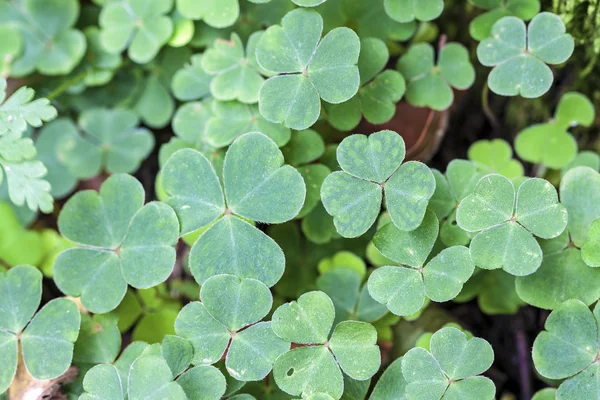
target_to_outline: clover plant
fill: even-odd
[[[488,0],[0,0],[0,400],[24,399],[137,400],[386,400],[599,399],[600,265],[600,163],[596,109],[599,105],[597,8],[592,1]]]

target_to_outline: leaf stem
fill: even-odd
[[[83,81],[87,75],[87,71],[82,71],[82,72],[67,80],[62,83],[46,96],[47,99],[51,101],[58,97],[72,86],[79,83]]]
[[[497,128],[498,126],[498,122],[493,112],[492,111],[489,106],[489,87],[486,80],[486,82],[482,91],[482,96],[481,100],[483,111],[493,128]]]

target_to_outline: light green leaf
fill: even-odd
[[[325,2],[327,0],[291,0],[297,5],[303,7],[314,7],[319,5]]]
[[[238,138],[230,147],[226,155],[223,168],[223,179],[228,206],[231,211],[240,216],[257,221],[269,223],[280,223],[290,220],[298,214],[303,205],[306,193],[306,189],[303,179],[296,169],[287,165],[283,165],[284,161],[283,155],[272,140],[260,133],[249,133]]]
[[[217,368],[210,366],[198,366],[188,370],[179,377],[176,381],[183,389],[188,399],[207,400],[220,400],[226,391],[226,381],[224,376]]]
[[[567,129],[574,126],[581,125],[588,127],[592,125],[595,115],[594,107],[590,100],[583,94],[576,92],[568,92],[562,96],[555,112],[555,122],[564,129]]]
[[[81,316],[81,326],[79,335],[74,347],[73,362],[79,364],[87,363],[91,364],[108,363],[114,362],[118,355],[121,347],[121,335],[117,326],[117,318],[111,314],[101,314],[92,316],[82,313]]]
[[[57,117],[57,112],[47,99],[43,98],[32,100],[35,94],[34,90],[27,87],[22,87],[18,89],[6,100],[6,80],[0,77],[0,108],[0,135],[10,132],[21,133],[25,131],[28,125],[35,127],[40,127],[43,122],[47,122],[52,120]]]
[[[406,387],[407,383],[402,373],[402,356],[390,364],[383,373],[379,379],[369,399],[370,400],[406,400]]]
[[[80,315],[75,303],[67,299],[54,299],[47,303],[33,318],[21,336],[21,343],[24,361],[28,371],[34,378],[42,380],[56,378],[65,372],[71,364],[73,353],[74,343],[78,337],[80,325]]]
[[[381,355],[377,344],[377,331],[373,326],[367,323],[355,321],[346,321],[337,325],[329,341],[329,347],[344,373],[354,379],[359,380],[369,379],[378,371],[381,361]]]
[[[548,123],[534,125],[520,132],[515,140],[515,149],[520,158],[526,161],[543,164],[550,168],[559,169],[567,165],[576,156],[578,147],[577,142],[574,137],[556,123]]]
[[[426,0],[422,1],[416,0],[386,0],[384,4],[386,11],[390,17],[399,22],[404,23],[415,20],[424,21],[430,21],[435,19],[440,16],[443,10],[444,6],[443,0]]]
[[[497,0],[469,0],[470,3],[480,8],[488,10],[471,21],[469,28],[470,34],[474,39],[479,41],[491,35],[491,31],[493,26],[496,21],[505,16],[513,15],[525,21],[529,20],[539,13],[541,5],[539,0],[509,0],[505,1]]]
[[[262,320],[271,310],[272,302],[272,296],[268,287],[260,281],[253,279],[242,279],[233,275],[215,275],[204,282],[201,288],[200,297],[207,311],[230,330],[235,331]]]
[[[154,0],[150,3],[138,0],[126,0],[122,2],[109,2],[103,6],[99,18],[99,22],[101,30],[100,35],[101,42],[106,51],[113,53],[119,53],[128,48],[128,57],[138,64],[144,64],[152,60],[158,52],[169,40],[173,31],[173,22],[166,14],[171,10],[174,0]]]
[[[510,179],[524,175],[524,170],[522,164],[517,160],[512,159],[513,154],[511,146],[505,141],[501,139],[494,139],[492,140],[480,140],[474,143],[469,147],[468,154],[468,158],[472,161],[476,163],[478,167],[488,173],[497,173]]]
[[[226,364],[227,370],[231,376],[238,380],[245,381],[258,381],[263,379],[270,373],[277,358],[286,352],[290,350],[290,343],[281,339],[275,335],[271,327],[271,322],[260,322],[236,334],[232,339],[227,353]]]
[[[443,250],[427,264],[423,271],[423,280],[425,293],[428,298],[437,302],[443,302],[448,301],[456,297],[462,289],[464,284],[472,275],[475,267],[469,253],[468,248],[461,246],[454,246]]]
[[[581,255],[583,260],[588,266],[593,267],[600,267],[600,219],[598,219],[593,221],[591,225],[588,233],[588,237],[586,241],[581,248]]]
[[[322,156],[325,150],[325,144],[320,134],[313,130],[307,130],[299,131],[294,133],[288,143],[281,149],[287,163],[293,166],[297,166],[310,163]]]
[[[193,246],[190,255],[190,269],[197,282],[202,284],[212,276],[220,274],[233,274],[241,278],[250,278],[259,280],[269,287],[273,286],[281,277],[285,268],[285,260],[283,252],[273,240],[261,231],[238,217],[226,215],[204,232]]]
[[[415,269],[402,267],[385,266],[377,269],[370,276],[368,282],[368,291],[375,301],[385,305],[394,315],[407,316],[412,315],[422,307],[425,301],[424,287],[422,275],[419,271]]]
[[[4,392],[8,389],[12,382],[16,373],[18,358],[18,338],[14,335],[3,330],[0,330],[0,355],[5,362],[0,370],[0,391]]]
[[[0,329],[16,334],[20,333],[30,320],[38,308],[41,300],[42,288],[42,276],[38,269],[31,266],[23,265],[12,268],[4,273],[0,273]]]
[[[118,400],[123,400],[125,397],[125,393],[117,368],[109,364],[100,364],[90,369],[85,375],[83,382],[83,389],[86,391],[80,397],[81,400],[98,400],[108,398]]]
[[[133,362],[130,369],[128,380],[128,398],[132,400],[142,399],[157,400],[166,398],[176,400],[187,400],[186,395],[182,388],[177,383],[173,382],[171,371],[167,363],[162,357],[155,355],[143,355]]]
[[[600,367],[596,362],[580,373],[569,379],[562,384],[556,392],[555,396],[559,399],[577,399],[584,398],[587,396],[597,394],[600,390],[600,383],[597,375],[600,373]]]
[[[559,64],[565,62],[573,52],[574,42],[570,35],[565,33],[566,29],[564,24],[560,18],[552,13],[545,12],[537,15],[532,19],[527,29],[522,19],[510,16],[502,18],[495,23],[492,28],[492,37],[482,40],[477,49],[478,57],[482,65],[494,67],[488,78],[488,85],[493,92],[506,96],[520,95],[526,98],[535,98],[541,96],[549,90],[553,80],[552,70],[545,64]]]
[[[177,71],[174,75],[171,82],[171,89],[176,99],[183,101],[198,100],[207,96],[210,92],[209,86],[212,79],[212,76],[205,72],[201,65],[202,59],[202,54],[194,54],[191,58],[190,64],[186,64],[183,68]]]
[[[193,0],[177,0],[176,6],[178,10],[184,17],[195,20],[202,20],[211,27],[218,28],[224,28],[233,25],[238,18],[240,10],[238,0],[203,0],[199,1]]]
[[[537,178],[531,178],[523,182],[519,187],[517,192],[515,216],[517,221],[532,233],[540,238],[549,239],[559,236],[564,230],[567,224],[567,211],[563,205],[558,202],[558,196],[555,188],[547,181]]]
[[[335,316],[335,309],[332,301],[325,293],[318,291],[305,293],[296,300],[285,304],[276,309],[272,318],[272,328],[276,335],[289,342],[304,344],[323,344],[327,341]]]
[[[322,393],[328,394],[337,400],[343,395],[343,379],[342,374],[331,352],[325,346],[311,346],[293,349],[279,357],[275,362],[273,370],[275,381],[280,388],[287,393],[295,396]]]
[[[161,346],[161,355],[167,362],[174,377],[179,375],[185,371],[189,366],[193,358],[194,352],[193,348],[190,342],[183,338],[173,335],[166,335],[163,340]]]
[[[565,174],[560,185],[560,198],[568,213],[568,222],[567,227],[574,245],[580,247],[585,243],[591,225],[593,221],[600,217],[600,204],[596,200],[600,194],[600,174],[596,171],[588,167],[576,167]]]

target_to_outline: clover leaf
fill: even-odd
[[[469,29],[470,35],[476,40],[480,41],[491,35],[493,25],[501,18],[507,16],[515,16],[525,21],[529,20],[539,13],[540,9],[540,0],[469,0],[470,3],[477,7],[487,10],[487,11],[479,15],[470,22]]]
[[[566,379],[560,385],[556,394],[557,398],[571,400],[586,398],[590,395],[589,388],[598,386],[598,372],[600,372],[598,361],[599,354],[598,345],[598,327],[600,315],[600,308],[596,305],[593,312],[582,302],[572,299],[564,302],[550,314],[545,323],[545,330],[540,333],[534,341],[533,350],[533,360],[537,371],[543,376],[550,379]]]
[[[7,77],[10,73],[11,64],[13,63],[15,59],[23,50],[23,40],[20,35],[18,30],[14,27],[0,25],[0,36],[4,38],[3,42],[0,46],[0,79]]]
[[[389,121],[394,115],[396,111],[396,103],[403,97],[406,87],[404,79],[398,71],[392,70],[383,71],[389,59],[389,52],[386,45],[382,40],[375,38],[361,39],[361,48],[358,62],[361,84],[358,95],[343,103],[326,105],[327,120],[337,129],[348,131],[354,129],[361,120],[363,115],[368,122],[375,124],[381,124]]]
[[[477,48],[478,59],[485,66],[494,67],[488,77],[488,86],[494,93],[505,96],[511,96],[520,95],[526,98],[534,98],[539,97],[548,91],[553,81],[553,75],[551,69],[546,64],[560,64],[566,61],[572,54],[574,47],[573,39],[566,31],[565,25],[559,17],[551,13],[543,12],[535,16],[527,27],[521,19],[511,16],[502,18],[493,25],[492,36],[481,41]]]
[[[78,1],[74,0],[56,1],[58,0],[47,1],[39,0],[15,3],[7,0],[3,0],[0,4],[0,26],[9,27],[18,31],[22,41],[23,51],[10,65],[10,75],[14,77],[22,77],[37,71],[45,75],[62,75],[70,73],[83,58],[86,48],[86,41],[82,32],[73,27],[79,16],[80,6]]]
[[[416,27],[415,21],[405,23],[401,23],[393,19],[387,13],[385,7],[385,0],[374,0],[367,2],[360,0],[344,0],[342,3],[343,23],[357,25],[357,32],[360,37],[374,37],[383,40],[406,41],[415,33]],[[329,5],[335,6],[334,0],[324,4],[325,8]],[[339,23],[334,26],[339,26]]]
[[[316,123],[320,113],[320,99],[333,104],[342,103],[356,94],[359,88],[360,80],[357,64],[360,50],[360,42],[357,35],[352,30],[344,27],[333,29],[321,40],[324,19],[317,12],[304,9],[297,9],[287,14],[282,20],[281,24],[269,27],[257,43],[256,58],[259,65],[265,70],[279,75],[269,78],[262,86],[259,96],[259,108],[261,113],[267,120],[299,130],[305,129]]]
[[[227,370],[235,379],[245,381],[255,381],[263,379],[271,370],[276,358],[289,349],[290,343],[282,340],[273,333],[270,322],[257,323],[265,317],[271,309],[272,297],[268,287],[263,283],[254,279],[242,279],[232,275],[214,275],[203,284],[200,295],[201,302],[193,302],[184,307],[178,316],[175,325],[177,334],[189,340],[194,348],[193,365],[206,365],[216,363],[227,352],[225,362]],[[259,359],[254,358],[256,354],[262,355]]]
[[[600,171],[600,156],[598,153],[591,151],[581,151],[575,156],[571,162],[561,169],[561,178],[570,170],[582,166],[586,166],[591,168],[596,171]]]
[[[56,261],[54,271],[56,283],[63,293],[80,298],[85,308],[96,313],[108,312],[116,308],[124,297],[128,284],[137,288],[148,288],[163,282],[170,274],[174,267],[176,255],[173,246],[178,242],[179,228],[176,214],[168,205],[158,202],[152,202],[144,205],[144,188],[135,178],[124,174],[115,174],[105,181],[98,194],[91,190],[79,192],[69,199],[59,216],[58,225],[62,235],[79,246],[62,252]]]
[[[469,232],[478,232],[471,242],[470,249],[471,257],[477,266],[484,269],[494,269],[501,268],[510,273],[517,276],[529,275],[538,269],[542,261],[542,252],[533,235],[546,239],[555,238],[563,232],[567,224],[567,211],[563,205],[558,202],[558,196],[554,187],[547,181],[537,178],[530,178],[523,182],[516,193],[513,184],[504,176],[491,174],[484,177],[477,183],[473,193],[462,200],[457,210],[457,223],[463,229]]]
[[[225,147],[231,144],[236,138],[245,133],[252,132],[260,132],[271,138],[280,148],[290,140],[291,133],[290,129],[278,123],[273,123],[265,119],[260,113],[256,105],[248,105],[233,101],[229,102],[224,102],[214,101],[212,104],[212,115],[206,122],[206,142],[211,146],[217,148]]]
[[[144,64],[152,60],[157,54],[161,47],[168,42],[173,32],[173,22],[166,14],[170,11],[173,5],[173,0],[151,0],[147,1],[133,0],[124,0],[116,2],[107,2],[102,8],[99,18],[101,42],[105,50],[112,54],[120,53],[127,48],[129,58],[138,64]]]
[[[169,158],[162,171],[163,188],[168,195],[166,202],[174,208],[181,222],[181,233],[185,234],[212,224],[200,237],[193,247],[190,256],[190,270],[200,284],[214,274],[231,273],[241,277],[258,279],[271,287],[279,280],[284,270],[284,254],[274,241],[250,224],[246,220],[270,223],[282,223],[295,217],[303,206],[306,190],[302,177],[294,167],[283,165],[283,156],[275,143],[265,135],[256,132],[242,135],[233,142],[226,153],[223,169],[223,188],[210,162],[200,153],[190,149],[179,150]]]
[[[333,173],[326,178],[321,189],[322,202],[328,213],[333,216],[336,229],[343,237],[357,237],[363,234],[372,226],[380,212],[383,195],[393,223],[400,229],[408,231],[416,229],[423,219],[428,202],[435,190],[435,179],[428,167],[419,162],[412,161],[402,164],[405,154],[405,145],[401,136],[394,132],[388,130],[375,133],[369,136],[356,134],[345,138],[337,148],[337,158],[342,170]]]
[[[4,392],[11,384],[21,357],[28,371],[34,378],[42,380],[56,378],[65,372],[71,364],[74,343],[79,335],[80,317],[76,304],[67,299],[55,299],[50,301],[36,313],[40,303],[42,291],[42,275],[35,267],[24,265],[12,268],[6,273],[0,272],[0,357],[4,361],[0,371],[0,392]]]
[[[407,383],[402,373],[402,356],[392,362],[383,373],[377,382],[369,399],[372,400],[406,400],[406,387]]]
[[[414,20],[425,21],[430,21],[435,19],[440,16],[443,10],[444,6],[443,0],[385,0],[384,5],[387,14],[393,19],[402,23],[410,22]]]
[[[304,7],[315,7],[325,2],[327,0],[292,0],[292,2],[299,6]]]
[[[570,92],[563,95],[556,109],[554,120],[548,123],[534,125],[520,132],[515,140],[515,149],[521,159],[534,163],[540,163],[554,169],[561,169],[570,163],[576,155],[578,146],[576,139],[566,130],[581,123],[585,126],[591,126],[595,115],[593,104],[583,95],[576,92]]]
[[[218,28],[225,28],[233,25],[238,18],[240,10],[239,0],[203,0],[199,1],[191,0],[177,0],[176,6],[178,11],[185,17],[194,20],[202,20],[211,27]]]
[[[183,68],[177,70],[173,76],[171,83],[171,89],[175,97],[179,100],[184,101],[197,100],[206,97],[210,92],[210,84],[213,77],[205,71],[202,66],[202,54],[196,54],[191,57],[190,64],[186,64]]]
[[[429,208],[434,211],[439,220],[443,220],[440,229],[440,239],[446,246],[461,245],[468,245],[471,239],[470,234],[461,229],[456,223],[456,209],[459,203],[468,195],[472,193],[476,184],[483,175],[474,163],[464,160],[453,160],[448,164],[445,175],[436,170],[432,170],[436,179],[436,189],[429,203]]]
[[[524,169],[521,163],[517,160],[512,158],[514,154],[509,143],[501,139],[494,139],[492,140],[480,140],[472,144],[468,150],[468,158],[475,163],[482,170],[487,173],[494,174],[499,174],[511,179],[523,176]]]
[[[456,398],[478,400],[491,400],[495,398],[495,385],[490,379],[479,375],[491,367],[494,357],[492,348],[486,340],[475,337],[468,339],[467,335],[456,328],[448,327],[435,332],[431,338],[430,351],[417,347],[408,351],[402,359],[402,372],[407,383],[406,388],[406,397],[412,399],[452,399]]]
[[[376,248],[386,257],[404,266],[386,266],[376,269],[368,279],[368,290],[372,297],[378,302],[385,305],[392,313],[402,316],[412,315],[422,307],[426,298],[439,302],[444,302],[450,300],[459,294],[464,284],[472,275],[475,267],[469,255],[468,249],[463,246],[455,246],[443,250],[426,264],[427,259],[432,250],[438,234],[439,224],[433,212],[427,211],[421,225],[415,230],[408,232],[400,230],[393,224],[387,224],[377,232],[373,240]]]
[[[26,87],[22,87],[15,91],[10,97],[6,98],[6,91],[7,83],[4,78],[0,78],[0,135],[4,135],[8,132],[21,133],[25,131],[28,125],[35,127],[40,127],[43,122],[47,122],[52,120],[57,117],[57,112],[47,99],[43,98],[32,100],[35,94],[33,89]]]
[[[516,291],[519,297],[529,304],[546,309],[555,309],[563,302],[570,299],[577,299],[589,306],[600,297],[600,270],[588,266],[582,257],[583,251],[570,245],[568,228],[564,233],[556,238],[548,240],[540,240],[540,245],[544,253],[542,263],[539,269],[533,274],[517,278],[515,284]]]
[[[440,51],[436,66],[434,58],[434,47],[427,43],[420,43],[410,47],[407,53],[398,60],[397,68],[408,82],[406,93],[406,100],[411,104],[418,107],[426,106],[436,110],[445,110],[453,103],[454,97],[452,88],[463,90],[468,88],[473,84],[475,77],[475,71],[469,59],[468,50],[460,43],[448,43]]]
[[[131,173],[137,170],[142,162],[149,154],[154,146],[154,137],[148,129],[138,127],[139,119],[131,110],[122,109],[91,108],[85,111],[79,116],[78,124],[84,134],[80,136],[72,125],[67,129],[71,138],[60,145],[61,159],[73,175],[79,178],[89,178],[98,174],[103,170],[113,173]]]
[[[564,176],[560,185],[560,191],[561,201],[567,210],[569,215],[567,228],[570,234],[571,240],[575,246],[580,248],[584,245],[589,234],[590,228],[593,222],[600,217],[600,204],[594,200],[600,193],[600,173],[588,167],[577,167],[568,171]]]
[[[368,380],[380,367],[380,353],[376,344],[377,336],[375,328],[367,323],[355,321],[340,322],[329,337],[335,317],[334,306],[330,298],[323,292],[313,291],[304,294],[296,301],[282,305],[274,313],[272,319],[272,327],[275,334],[284,340],[308,347],[298,347],[281,355],[276,361],[273,370],[275,381],[282,390],[289,394],[306,396],[319,393],[327,394],[336,399],[342,396],[344,389],[344,382],[341,370],[350,377],[357,380]]]
[[[105,363],[111,363],[115,361],[121,349],[121,335],[117,326],[117,317],[113,314],[102,314],[91,316],[85,313],[81,313],[81,325],[79,335],[74,348],[73,363],[77,365]]]
[[[214,76],[210,84],[211,93],[216,99],[224,101],[237,100],[243,103],[252,104],[258,102],[260,90],[263,84],[264,80],[260,74],[260,69],[250,56],[254,56],[251,48],[256,45],[256,40],[258,33],[253,34],[248,41],[245,53],[242,42],[238,35],[233,33],[229,41],[217,39],[212,47],[204,52],[201,62],[202,67],[206,73]]]

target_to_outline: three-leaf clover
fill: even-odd
[[[392,223],[387,224],[377,232],[373,240],[375,247],[386,257],[403,266],[384,266],[377,269],[370,275],[368,282],[368,289],[371,296],[378,302],[385,305],[392,313],[402,316],[408,316],[413,314],[421,308],[425,302],[426,298],[439,302],[449,301],[458,295],[462,289],[463,285],[472,275],[475,267],[470,257],[468,248],[461,246],[455,246],[444,249],[427,263],[427,260],[438,237],[439,223],[433,211],[427,211],[421,225],[415,230],[408,232],[400,230]]]
[[[590,127],[593,122],[595,115],[594,106],[586,96],[576,92],[569,92],[562,96],[555,112],[554,119],[547,123],[534,125],[520,132],[515,139],[515,149],[520,158],[531,163],[540,163],[556,170],[564,167],[573,160],[577,153],[577,140],[568,132],[569,128],[579,125]]]
[[[326,105],[327,120],[337,129],[348,131],[354,129],[359,123],[363,115],[368,122],[375,124],[381,124],[389,121],[394,115],[396,111],[396,103],[403,97],[406,87],[404,79],[398,71],[392,70],[383,71],[389,59],[389,52],[384,41],[376,38],[366,38],[361,40],[361,46],[358,64],[360,74],[361,84],[358,94],[347,101],[339,104]]]
[[[578,300],[572,299],[564,302],[550,314],[545,323],[545,330],[538,335],[534,342],[532,355],[536,370],[543,376],[550,379],[565,379],[560,385],[556,394],[556,399],[571,400],[590,398],[590,390],[597,387],[600,371],[600,357],[598,327],[600,323],[600,307],[596,305],[593,312],[585,304]]]
[[[144,64],[152,60],[157,54],[161,47],[167,43],[173,33],[173,22],[166,14],[170,11],[173,5],[173,0],[124,0],[107,2],[103,7],[99,17],[101,43],[106,50],[111,53],[120,53],[128,48],[128,57],[138,64]]]
[[[345,321],[337,325],[330,337],[335,317],[335,308],[330,298],[324,292],[314,291],[303,294],[297,301],[284,304],[275,311],[272,318],[272,328],[276,335],[285,340],[302,346],[285,353],[276,360],[273,370],[275,381],[282,390],[292,395],[301,395],[306,396],[319,393],[327,394],[335,399],[339,399],[344,391],[344,382],[341,370],[350,377],[357,380],[367,380],[375,374],[380,365],[380,351],[376,344],[377,333],[374,327],[367,323],[355,321]]]
[[[523,176],[524,172],[523,165],[517,160],[513,158],[513,152],[509,143],[502,139],[495,139],[491,140],[478,140],[469,147],[468,152],[468,158],[472,161],[483,171],[489,174],[499,174],[511,179]]]
[[[179,314],[175,323],[175,328],[178,335],[189,340],[194,348],[194,356],[191,362],[195,365],[206,365],[217,363],[227,351],[225,361],[226,369],[233,378],[243,381],[257,381],[266,377],[271,370],[274,362],[279,356],[289,350],[290,342],[281,339],[273,333],[270,322],[260,322],[271,310],[272,298],[269,288],[263,283],[254,279],[242,278],[232,275],[223,274],[213,276],[205,281],[200,292],[201,302],[192,302],[185,306]]]
[[[10,75],[16,77],[23,77],[37,71],[45,75],[62,75],[70,73],[80,62],[86,51],[86,40],[82,32],[73,28],[79,16],[80,6],[78,0],[54,0],[50,1],[34,0],[23,2],[14,2],[7,0],[1,0],[0,5],[0,26],[13,28],[19,32],[22,41],[23,51],[10,65]]]
[[[515,16],[525,21],[529,20],[539,13],[540,9],[540,0],[468,0],[472,5],[487,10],[483,14],[479,15],[470,22],[469,29],[470,35],[476,40],[480,41],[491,35],[493,25],[501,18],[507,16]]]
[[[282,223],[295,217],[303,206],[306,190],[302,176],[291,166],[283,165],[284,159],[281,152],[273,141],[263,134],[254,132],[242,135],[233,142],[226,153],[223,166],[223,187],[213,167],[205,156],[192,149],[178,150],[167,162],[161,171],[163,187],[168,196],[166,203],[173,207],[181,222],[181,233],[186,234],[204,227],[209,227],[193,245],[190,256],[190,269],[196,280],[201,284],[213,275],[227,273],[241,277],[258,279],[270,287],[278,281],[283,273],[285,261],[283,253],[273,240],[249,223],[248,220],[269,223]]]
[[[410,22],[414,20],[425,21],[430,21],[435,19],[440,16],[443,10],[444,6],[443,0],[384,0],[384,6],[387,13],[391,18],[399,22],[404,23]]]
[[[429,208],[434,211],[439,220],[443,220],[440,229],[440,239],[446,246],[461,245],[468,245],[471,238],[470,234],[461,229],[456,222],[456,209],[458,205],[467,195],[471,194],[477,183],[483,175],[474,163],[464,160],[453,160],[448,165],[444,175],[440,172],[434,169],[433,171],[436,181],[436,189],[429,203]]]
[[[533,235],[548,240],[561,234],[567,225],[567,212],[564,206],[558,202],[556,190],[549,182],[538,178],[531,178],[524,181],[516,191],[511,181],[500,175],[491,174],[483,177],[477,184],[472,194],[464,198],[458,207],[456,218],[458,225],[468,232],[478,232],[471,242],[470,247],[471,257],[477,266],[484,269],[494,269],[501,268],[510,273],[517,276],[529,275],[538,269],[542,261],[542,250]]]
[[[145,194],[142,185],[134,178],[125,174],[114,174],[104,182],[99,193],[92,190],[82,191],[71,197],[62,210],[58,220],[59,230],[63,236],[79,246],[62,252],[55,262],[54,272],[56,285],[65,293],[71,296],[80,297],[85,308],[96,313],[108,312],[116,308],[125,295],[128,284],[136,288],[149,288],[166,280],[174,267],[176,255],[174,247],[179,237],[179,226],[175,212],[168,205],[158,202],[144,203]]]
[[[79,333],[80,315],[76,305],[70,300],[61,298],[52,300],[36,313],[41,300],[42,290],[42,275],[35,267],[24,265],[15,267],[4,273],[0,270],[0,357],[3,361],[0,371],[0,392],[4,392],[11,384],[21,357],[30,375],[39,380],[56,378],[65,372],[71,364],[74,345]]]
[[[394,224],[401,230],[410,231],[416,229],[423,219],[428,202],[435,190],[435,179],[430,169],[424,164],[415,161],[403,162],[405,155],[405,146],[403,138],[393,131],[385,130],[367,136],[358,134],[352,135],[344,139],[337,148],[337,159],[342,169],[333,173],[326,178],[321,189],[321,196],[323,204],[328,213],[333,216],[336,229],[344,237],[357,237],[365,233],[374,223],[380,212],[384,193],[386,207]]]
[[[572,54],[574,47],[574,39],[566,31],[565,25],[559,17],[551,13],[544,12],[535,16],[527,27],[521,19],[511,16],[502,18],[494,24],[491,32],[492,36],[481,41],[477,48],[477,53],[479,61],[486,66],[494,67],[488,78],[488,86],[494,93],[505,96],[511,96],[520,95],[526,98],[533,98],[540,97],[550,89],[553,81],[553,72],[547,64],[560,64],[566,61]]]
[[[202,20],[208,25],[215,28],[225,28],[233,25],[238,18],[240,10],[239,0],[177,0],[176,6],[178,11],[185,17],[194,20]],[[265,3],[271,0],[248,0],[257,3]]]
[[[448,43],[440,51],[436,66],[433,46],[427,43],[419,43],[411,47],[398,61],[397,68],[403,75],[408,82],[406,94],[406,100],[411,104],[418,107],[426,106],[436,110],[445,110],[453,103],[454,97],[452,88],[463,90],[468,88],[473,84],[475,77],[475,71],[469,59],[468,50],[460,43]]]
[[[217,39],[211,48],[207,49],[202,56],[201,65],[205,72],[214,76],[210,84],[210,92],[216,99],[224,101],[237,100],[243,103],[252,104],[258,102],[260,90],[263,84],[264,80],[260,73],[260,69],[257,64],[254,52],[257,40],[262,33],[254,33],[248,40],[247,47],[245,53],[241,39],[237,34],[233,33],[230,40]]]
[[[323,28],[323,20],[319,13],[304,9],[297,9],[287,14],[282,20],[281,25],[275,25],[268,28],[257,43],[256,58],[259,65],[267,71],[279,75],[269,78],[262,86],[259,96],[259,108],[261,113],[267,120],[285,125],[291,128],[299,130],[308,128],[318,120],[321,106],[320,99],[335,104],[346,101],[356,94],[360,85],[360,78],[357,65],[360,49],[360,42],[358,37],[351,29],[344,27],[333,29],[321,40]]]
[[[469,339],[466,334],[453,327],[448,327],[435,332],[431,338],[430,345],[430,351],[417,347],[408,351],[402,359],[402,372],[407,384],[405,389],[407,398],[418,400],[432,399],[439,400],[445,399],[490,400],[495,398],[495,385],[490,379],[479,375],[491,367],[494,357],[492,348],[486,340],[474,337]]]
[[[194,54],[191,58],[190,63],[185,65],[185,66],[174,73],[171,83],[171,89],[176,99],[183,101],[197,100],[203,98],[210,94],[210,85],[213,77],[205,71],[202,66],[202,54]]]
[[[71,125],[68,129],[71,138],[62,142],[59,149],[61,161],[68,167],[71,174],[79,178],[90,178],[105,170],[111,173],[131,173],[137,170],[142,162],[149,154],[154,146],[154,137],[148,129],[138,127],[139,120],[135,113],[126,109],[91,108],[84,111],[79,117],[78,124],[85,135],[79,135],[75,127]]]

